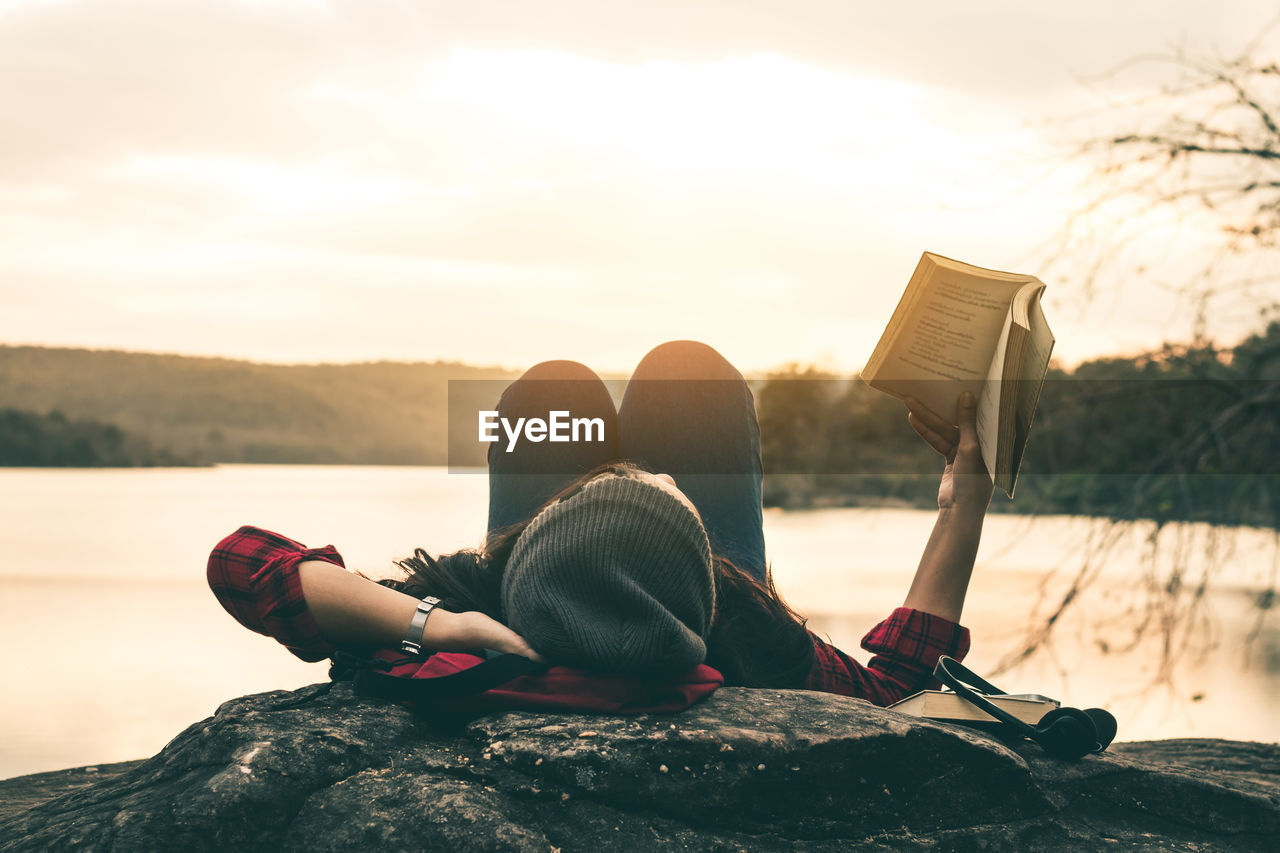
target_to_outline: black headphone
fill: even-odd
[[[1087,754],[1102,753],[1113,740],[1117,730],[1117,724],[1113,715],[1101,708],[1080,709],[1069,707],[1060,707],[1048,712],[1033,726],[1016,718],[984,697],[992,695],[1006,695],[1003,691],[981,678],[952,658],[944,655],[940,657],[934,671],[935,677],[958,695],[1018,733],[1035,741],[1049,755],[1061,759],[1076,760]]]

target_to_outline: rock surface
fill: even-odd
[[[1008,746],[969,729],[921,721],[850,699],[812,692],[726,688],[681,714],[632,717],[514,712],[484,717],[451,731],[435,727],[398,705],[353,696],[348,683],[246,696],[223,704],[212,717],[191,725],[151,759],[100,768],[96,775],[79,769],[0,782],[0,794],[12,807],[0,823],[0,850],[334,850],[567,851],[588,850],[1099,850],[1252,851],[1270,848],[1280,830],[1280,745],[1221,741],[1166,741],[1115,745],[1107,754],[1068,764],[1045,757],[1030,742]]]

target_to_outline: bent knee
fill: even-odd
[[[637,366],[635,374],[652,373],[655,378],[717,379],[742,379],[740,372],[714,348],[703,342],[691,340],[676,340],[663,343],[650,350]]]
[[[517,381],[524,380],[592,380],[601,381],[596,373],[590,368],[580,362],[569,360],[546,360],[538,363],[527,369]]]

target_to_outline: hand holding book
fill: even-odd
[[[984,517],[995,485],[1011,496],[1054,340],[1038,304],[1044,285],[1034,277],[984,269],[925,252],[861,377],[868,384],[907,402],[911,427],[946,460],[938,497],[940,512],[902,606],[959,622],[976,557]]]
[[[953,425],[911,396],[904,399],[908,409],[908,420],[913,429],[929,444],[943,456],[946,462],[938,495],[939,509],[944,510],[956,507],[986,508],[993,493],[993,483],[983,458],[976,427],[976,401],[971,392],[964,391],[956,402],[958,425]]]

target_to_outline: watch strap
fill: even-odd
[[[427,596],[420,601],[414,613],[400,646],[401,651],[407,654],[415,656],[421,654],[421,643],[427,620],[433,608],[439,604],[441,599],[434,596]]]

